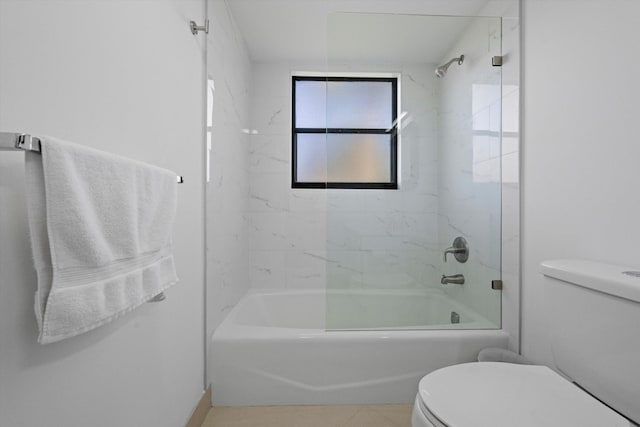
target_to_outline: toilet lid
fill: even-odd
[[[451,427],[574,427],[630,427],[630,422],[545,366],[524,365],[492,362],[478,362],[451,366],[437,370],[425,376],[419,383],[419,395],[424,405],[430,413],[445,425]]]

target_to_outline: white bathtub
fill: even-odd
[[[438,290],[412,291],[375,291],[355,296],[358,307],[355,319],[362,322],[356,326],[372,330],[325,331],[326,294],[322,291],[288,291],[250,291],[229,314],[213,334],[210,355],[210,367],[214,404],[234,406],[257,405],[335,404],[412,403],[421,377],[436,369],[453,364],[474,361],[482,347],[507,347],[507,335],[500,329],[456,330],[451,328],[489,328],[490,323],[472,311],[448,299]],[[374,330],[377,314],[398,313],[398,330]],[[341,297],[331,294],[331,307],[344,315],[343,308],[351,307],[353,295],[345,295],[341,306]],[[460,325],[450,325],[451,310],[460,314]],[[421,319],[427,325],[413,324],[408,326],[407,319]]]

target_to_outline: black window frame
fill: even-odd
[[[398,167],[397,163],[398,145],[398,139],[396,122],[398,114],[398,77],[347,77],[297,76],[292,76],[292,178],[291,182],[292,188],[320,188],[343,189],[398,189]],[[296,128],[296,81],[343,81],[386,82],[390,82],[392,86],[392,113],[391,121],[392,125],[390,129],[338,128]],[[390,182],[305,182],[297,181],[297,134],[310,134],[310,133],[333,134],[383,134],[390,135]]]

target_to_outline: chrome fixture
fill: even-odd
[[[450,323],[452,324],[456,324],[460,323],[460,316],[458,312],[452,311],[450,315]]]
[[[0,151],[9,151],[18,150],[29,151],[38,153],[42,153],[42,138],[23,133],[11,132],[0,132]],[[180,184],[185,182],[182,176],[178,175],[176,178],[176,182]]]
[[[18,150],[18,149],[26,151],[41,152],[41,142],[40,138],[28,134],[12,132],[0,132],[0,150]]]
[[[203,31],[208,34],[209,30],[209,19],[205,19],[205,25],[201,26],[198,26],[194,20],[190,21],[190,29],[193,35],[197,35],[199,31]]]
[[[503,64],[503,56],[493,56],[492,59],[492,66],[497,67],[501,67]]]
[[[443,78],[446,74],[448,69],[452,63],[456,62],[459,64],[457,65],[462,65],[464,61],[464,55],[460,55],[459,57],[451,59],[450,61],[436,68],[435,73],[435,75],[439,78]]]
[[[465,279],[463,275],[461,274],[454,274],[456,275],[445,276],[447,275],[442,275],[441,282],[441,284],[457,284],[462,285],[465,283]]]
[[[457,261],[461,263],[465,263],[468,260],[469,252],[467,241],[462,237],[456,237],[453,242],[453,245],[444,251],[444,262],[447,262],[447,254],[452,253]]]

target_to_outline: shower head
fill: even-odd
[[[443,78],[446,74],[448,69],[451,64],[457,61],[458,65],[462,65],[464,61],[464,55],[460,55],[459,57],[455,58],[452,59],[445,64],[440,66],[436,68],[435,73],[435,75],[439,78]]]

